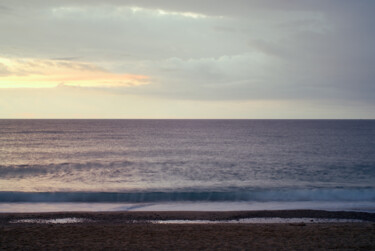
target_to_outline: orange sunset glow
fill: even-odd
[[[66,60],[27,59],[15,59],[0,58],[0,65],[2,68],[4,73],[0,77],[0,88],[52,88],[61,85],[67,86],[90,87],[124,87],[148,84],[149,76],[126,74],[118,74],[110,72],[93,64],[81,62],[73,62]]]

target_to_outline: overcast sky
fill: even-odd
[[[196,0],[185,1],[171,0],[109,0],[105,1],[49,0],[0,0],[0,118],[250,118],[375,118],[375,1],[369,0]]]

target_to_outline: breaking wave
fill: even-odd
[[[190,201],[194,202],[205,201],[209,202],[226,201],[254,201],[258,202],[281,201],[283,202],[294,201],[375,201],[375,188],[330,189],[320,188],[318,189],[277,189],[242,191],[220,192],[211,192],[207,191],[197,192],[140,192],[128,193],[106,192],[0,192],[0,202],[92,202],[169,202]]]

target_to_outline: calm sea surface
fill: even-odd
[[[278,202],[318,201],[333,202],[375,202],[375,121],[367,120],[0,120],[0,203],[39,202],[121,202],[134,203],[198,201],[203,202]]]

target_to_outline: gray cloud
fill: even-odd
[[[3,5],[0,5],[0,13],[6,14],[11,12],[11,9]]]
[[[341,7],[346,8],[350,8],[356,5],[353,1],[343,0],[345,1],[332,1],[328,2],[323,0],[312,1],[284,0],[235,0],[231,1],[221,0],[197,0],[185,1],[163,0],[108,0],[104,2],[99,0],[66,0],[62,1],[56,0],[31,0],[23,3],[10,0],[4,0],[4,2],[13,7],[17,7],[21,6],[25,8],[35,9],[55,7],[58,6],[79,6],[83,7],[102,6],[137,6],[152,9],[160,9],[172,11],[189,12],[204,13],[202,14],[217,16],[247,16],[255,10],[266,11],[311,11],[332,10],[336,10]],[[371,1],[361,1],[363,2],[370,3]]]
[[[114,88],[107,91],[185,100],[257,100],[262,99],[313,100],[355,100],[373,105],[375,100],[374,73],[375,61],[375,20],[374,16],[375,2],[339,0],[327,1],[262,0],[252,1],[245,0],[227,1],[208,0],[203,1],[142,0],[105,1],[38,1],[4,1],[2,10],[11,10],[18,16],[4,15],[0,20],[0,29],[3,35],[0,44],[0,49],[4,56],[49,58],[69,60],[82,59],[95,63],[115,72],[148,75],[153,81],[151,85],[126,88]],[[6,69],[0,65],[0,74],[6,74]],[[200,14],[194,17],[191,13]]]

